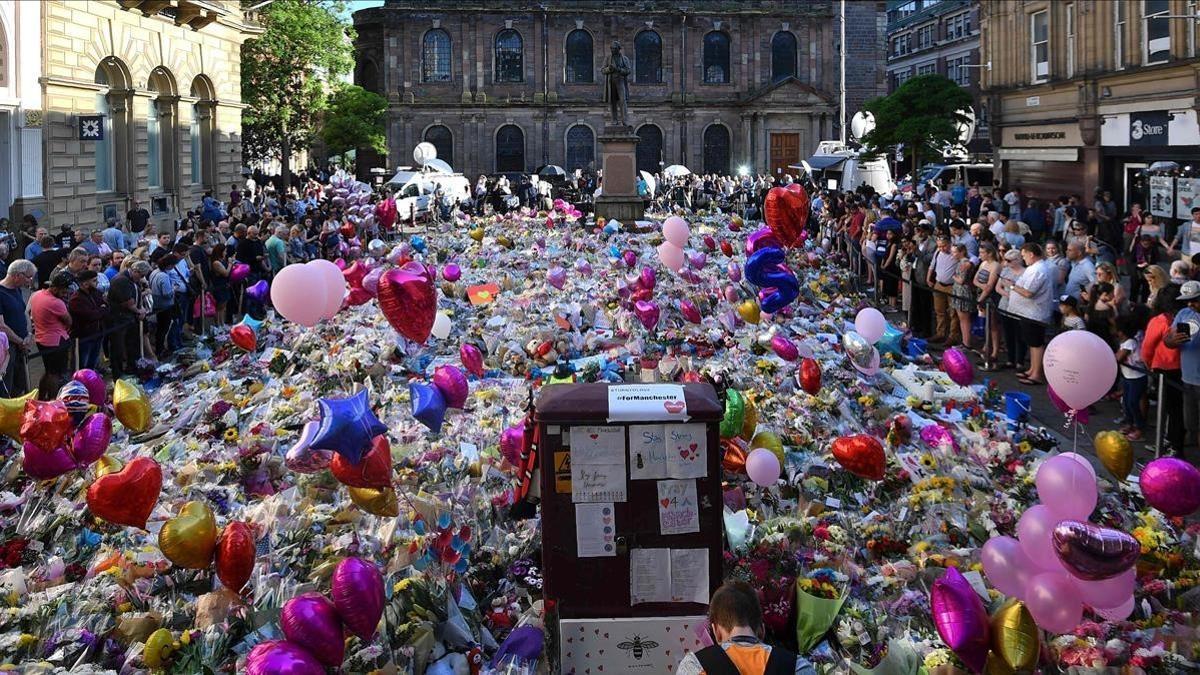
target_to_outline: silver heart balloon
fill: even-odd
[[[842,344],[847,354],[853,363],[861,368],[868,368],[871,364],[873,353],[873,345],[857,332],[849,331],[842,335]]]
[[[1122,531],[1076,520],[1065,520],[1058,523],[1053,530],[1052,539],[1056,553],[1063,564],[1072,575],[1085,580],[1102,580],[1117,576],[1134,565],[1141,554],[1140,543],[1132,536]]]

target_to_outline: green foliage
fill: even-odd
[[[386,154],[385,117],[387,106],[387,99],[356,85],[343,85],[335,91],[323,121],[321,136],[331,154],[339,154],[362,148],[368,148],[381,155]]]
[[[864,106],[875,116],[876,128],[862,138],[865,147],[872,153],[881,153],[903,144],[905,152],[912,157],[914,169],[920,166],[920,158],[939,156],[944,148],[957,142],[958,134],[957,124],[969,120],[959,112],[972,105],[972,97],[968,91],[941,75],[932,74],[913,77],[905,82],[892,94],[870,100]]]
[[[349,71],[353,63],[352,30],[342,18],[343,2],[330,0],[277,0],[264,8],[259,17],[266,32],[242,46],[242,99],[247,108],[243,114],[243,146],[246,156],[252,159],[282,159],[285,163],[292,148],[305,148],[311,142],[320,113],[326,108],[330,83]]]

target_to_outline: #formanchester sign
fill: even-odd
[[[689,420],[683,386],[675,384],[644,384],[642,385],[616,385],[608,387],[608,422],[654,421],[658,420],[673,421],[685,421]]]

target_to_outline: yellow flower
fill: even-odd
[[[228,443],[236,443],[239,437],[238,429],[231,427],[226,429],[224,433],[224,440]]]
[[[30,646],[34,644],[39,640],[33,635],[28,633],[24,633],[19,636],[18,647],[23,648]]]
[[[1032,445],[1027,441],[1022,441],[1018,446],[1019,452],[1023,454],[1028,452],[1032,449]]]
[[[923,553],[927,551],[931,546],[929,542],[925,541],[921,541],[914,545],[914,551],[918,553]]]
[[[929,453],[923,453],[920,458],[920,462],[921,466],[929,469],[933,469],[937,467],[937,462],[935,458]]]

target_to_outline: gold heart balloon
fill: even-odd
[[[1003,663],[1013,670],[1031,670],[1037,663],[1039,658],[1040,644],[1037,625],[1023,602],[1013,601],[996,611],[991,618],[991,637],[993,653],[997,655]]]
[[[737,310],[742,319],[748,323],[756,325],[761,321],[761,311],[758,303],[750,298],[738,305]]]
[[[194,569],[207,568],[212,561],[216,546],[217,536],[217,528],[213,514],[206,502],[193,501],[185,504],[177,516],[168,520],[160,530],[158,540],[160,549],[167,558],[178,567]]]
[[[395,517],[399,515],[398,499],[393,487],[386,487],[381,489],[348,487],[351,500],[354,504],[371,514],[383,517]]]
[[[470,230],[468,234],[474,241],[479,242],[484,238],[485,232],[482,227],[478,227]]]
[[[151,420],[149,399],[140,385],[126,380],[117,380],[114,386],[113,400],[116,417],[126,428],[135,433],[141,433],[149,429]]]
[[[750,443],[751,450],[759,448],[763,448],[768,450],[777,457],[782,464],[784,461],[784,450],[782,441],[776,433],[768,430],[763,430],[754,435]]]
[[[94,464],[95,477],[97,478],[120,471],[124,465],[120,460],[110,455],[104,455]]]
[[[37,391],[36,389],[23,396],[5,399],[0,397],[0,432],[16,441],[21,441],[20,429],[26,402],[36,399]]]
[[[1128,439],[1119,432],[1110,430],[1098,432],[1094,438],[1094,446],[1098,457],[1107,470],[1120,481],[1125,479],[1133,468],[1133,449]]]

